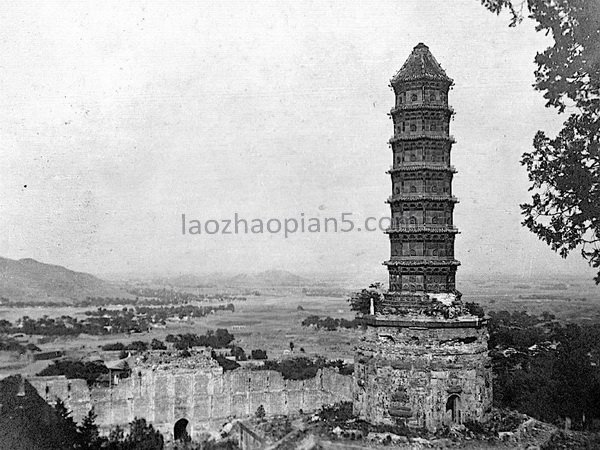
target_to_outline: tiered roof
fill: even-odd
[[[452,84],[453,80],[447,76],[445,72],[424,43],[419,43],[413,50],[407,60],[396,74],[391,81],[392,84],[409,81],[426,79],[446,81]]]

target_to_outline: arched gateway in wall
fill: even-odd
[[[449,419],[451,423],[461,423],[462,421],[461,412],[460,408],[461,408],[460,396],[455,394],[451,394],[447,400],[446,405],[446,412]]]
[[[174,441],[180,441],[185,442],[190,440],[190,432],[188,428],[189,421],[184,418],[180,418],[174,425],[173,431]]]

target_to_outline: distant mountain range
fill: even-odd
[[[277,287],[308,286],[314,284],[314,283],[307,279],[284,270],[271,270],[253,274],[240,274],[230,278],[224,282],[228,285],[250,287],[269,286]]]
[[[0,297],[7,298],[11,301],[64,301],[84,299],[89,296],[96,297],[125,297],[129,296],[122,288],[88,273],[74,271],[58,265],[45,264],[30,258],[16,260],[0,257]],[[194,286],[226,286],[242,288],[289,287],[306,287],[313,286],[316,282],[283,270],[272,270],[250,274],[242,273],[234,276],[220,273],[209,275],[185,275],[158,279],[154,281],[175,287]]]
[[[73,271],[61,266],[42,263],[30,258],[15,260],[0,257],[0,296],[7,298],[12,301],[28,300],[53,301],[59,300],[63,301],[83,299],[88,296],[111,297],[122,297],[127,296],[126,292],[108,282],[87,273]]]
[[[155,278],[154,282],[175,287],[237,287],[251,288],[256,287],[299,287],[312,286],[316,282],[284,270],[270,270],[257,273],[245,273],[234,275],[222,273],[217,273],[197,275],[191,274],[184,274],[176,276]]]

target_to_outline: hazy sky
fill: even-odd
[[[557,131],[562,121],[553,110],[545,109],[542,94],[533,90],[534,54],[548,45],[549,39],[534,31],[531,21],[510,29],[507,15],[497,17],[484,9],[478,0],[378,1],[209,2],[83,3],[40,2],[5,4],[0,11],[0,136],[4,169],[0,178],[0,255],[13,258],[29,257],[95,273],[249,271],[278,268],[296,271],[343,272],[366,278],[379,272],[390,251],[387,237],[379,232],[279,234],[182,236],[181,213],[192,219],[259,218],[339,217],[349,211],[357,219],[388,214],[389,179],[391,122],[387,115],[394,101],[388,82],[418,42],[424,42],[456,83],[449,100],[457,112],[450,129],[457,141],[453,149],[453,163],[459,171],[454,180],[454,194],[462,200],[455,210],[455,223],[462,231],[455,248],[464,273],[504,272],[528,277],[540,273],[588,272],[577,253],[564,262],[520,225],[519,203],[527,199],[527,175],[519,163],[520,155],[530,148],[535,130]]]

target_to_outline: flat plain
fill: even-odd
[[[23,343],[33,343],[43,351],[62,350],[66,357],[85,360],[100,358],[106,361],[118,359],[118,352],[102,351],[101,347],[107,343],[142,341],[149,343],[155,338],[164,341],[167,335],[188,333],[203,334],[212,329],[225,328],[235,336],[235,344],[243,348],[249,356],[252,349],[265,349],[270,359],[278,359],[293,356],[321,356],[331,359],[352,360],[355,340],[361,329],[341,329],[329,331],[302,326],[302,321],[310,315],[350,319],[355,318],[346,299],[348,295],[330,296],[306,295],[300,287],[285,288],[263,287],[258,295],[245,295],[246,300],[233,302],[236,311],[219,311],[200,318],[168,319],[165,327],[155,327],[140,333],[123,333],[94,336],[85,334],[61,337],[27,336],[18,338]],[[516,278],[490,279],[466,279],[460,283],[464,301],[480,303],[487,312],[500,310],[521,311],[536,315],[548,312],[565,322],[592,323],[600,320],[600,292],[591,279],[554,279],[527,281]],[[15,323],[24,315],[33,318],[69,316],[83,319],[86,312],[96,308],[64,306],[56,307],[0,307],[0,317]],[[33,376],[48,365],[50,361],[33,361],[29,356],[0,351],[0,377],[19,372]],[[182,286],[174,289],[197,294],[213,294],[217,292],[226,292],[233,295],[243,295],[250,288],[225,288],[193,289]],[[213,300],[189,303],[196,306],[219,305],[227,303]],[[130,304],[112,306],[107,309],[132,308]],[[339,291],[349,293],[350,289]],[[293,353],[289,347],[293,343]]]

